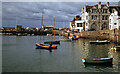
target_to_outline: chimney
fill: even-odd
[[[107,7],[109,7],[109,2],[107,2]]]
[[[101,6],[101,1],[99,1],[98,7],[100,10]]]
[[[99,5],[101,5],[101,1],[99,1]]]

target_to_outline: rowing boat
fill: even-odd
[[[112,64],[112,62],[113,58],[82,58],[82,62],[86,64]]]
[[[50,45],[48,45],[36,43],[36,48],[43,49],[49,49]],[[57,49],[57,46],[53,46],[53,44],[51,48],[53,49]]]
[[[106,40],[101,41],[97,40],[95,41],[89,41],[91,45],[92,44],[107,44],[111,42]]]

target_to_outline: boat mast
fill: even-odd
[[[17,26],[17,16],[16,18],[16,28]]]
[[[42,30],[43,22],[43,18],[44,10],[42,10],[42,23],[41,28]]]
[[[54,17],[54,41],[55,39],[55,15]]]

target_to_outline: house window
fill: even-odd
[[[86,16],[86,20],[88,20],[88,16]]]
[[[96,20],[97,18],[97,16],[96,15],[92,15],[92,20]]]
[[[86,25],[87,27],[87,22]]]
[[[103,9],[103,13],[107,13],[107,9]]]
[[[110,24],[110,28],[111,30],[111,26]]]
[[[108,16],[107,17],[106,15],[105,20],[107,20]]]
[[[102,16],[102,20],[107,20],[108,16]]]
[[[82,27],[82,23],[77,23],[77,27]]]
[[[102,16],[102,20],[104,20],[104,16]]]
[[[92,13],[96,13],[98,12],[94,9],[92,9]]]
[[[110,22],[111,24],[111,20],[110,18]]]
[[[114,25],[117,25],[117,23],[114,23]]]

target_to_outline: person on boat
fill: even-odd
[[[52,42],[50,42],[49,51],[52,52]]]

